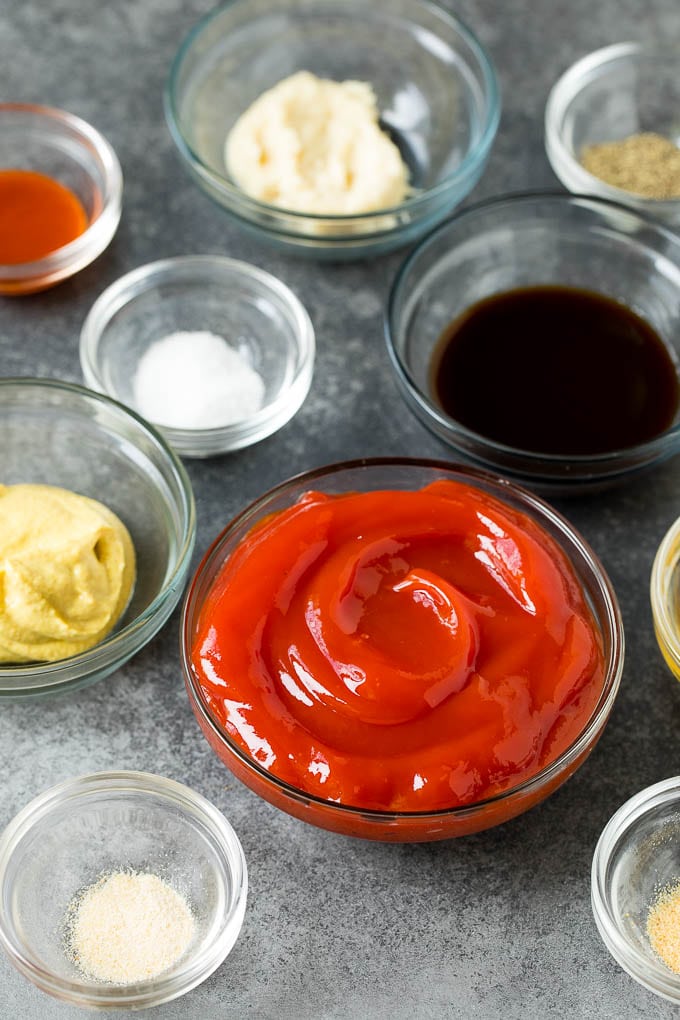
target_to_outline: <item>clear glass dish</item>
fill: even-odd
[[[653,950],[647,931],[647,917],[660,892],[680,882],[680,777],[673,777],[649,787],[630,798],[607,823],[596,846],[592,864],[592,909],[599,932],[607,948],[620,966],[644,987],[676,1004],[680,1003],[680,975],[674,973]]]
[[[631,209],[599,199],[565,194],[538,193],[503,196],[464,210],[433,231],[404,262],[391,288],[385,322],[387,347],[401,393],[416,416],[443,442],[473,462],[525,482],[543,492],[571,494],[624,481],[680,451],[680,422],[677,417],[666,431],[644,443],[624,449],[590,455],[561,455],[514,448],[468,429],[443,411],[435,396],[432,375],[432,359],[443,330],[471,305],[499,292],[540,285],[558,285],[598,292],[627,306],[648,322],[664,342],[675,365],[680,365],[680,239],[671,231]],[[508,337],[508,357],[512,357],[512,338]]]
[[[638,42],[624,42],[605,47],[580,59],[565,72],[552,88],[545,109],[545,144],[548,157],[557,177],[571,192],[591,194],[628,205],[671,224],[680,223],[680,199],[649,199],[607,184],[587,171],[580,162],[580,155],[585,145],[618,140],[642,132],[655,132],[680,145],[680,81],[676,48],[653,50]]]
[[[622,621],[615,594],[601,564],[568,522],[539,498],[505,480],[489,474],[443,462],[405,459],[387,459],[341,463],[309,471],[281,484],[258,499],[228,524],[206,553],[190,585],[184,603],[181,631],[182,666],[190,702],[207,742],[226,767],[256,794],[288,813],[311,824],[348,835],[389,842],[419,842],[457,837],[501,824],[544,800],[573,774],[594,747],[608,719],[619,686],[624,652]],[[212,713],[191,665],[191,652],[201,611],[222,568],[255,526],[269,515],[294,504],[309,489],[324,493],[366,492],[383,489],[415,490],[441,478],[456,480],[476,487],[534,519],[558,543],[570,562],[588,602],[601,635],[605,665],[603,687],[595,709],[578,738],[556,760],[529,779],[493,797],[469,805],[431,812],[397,812],[368,810],[326,800],[291,786],[264,768],[235,741]]]
[[[220,966],[235,944],[244,918],[247,893],[247,869],[242,847],[229,822],[209,801],[182,784],[149,773],[120,771],[95,773],[68,780],[42,793],[19,812],[0,837],[0,943],[17,969],[43,991],[72,1005],[101,1010],[138,1010],[172,1000],[196,987]],[[183,958],[157,978],[124,985],[86,980],[67,956],[63,941],[64,917],[73,898],[105,874],[120,871],[155,874],[184,897],[193,914],[196,932]]]
[[[88,228],[71,242],[39,260],[13,265],[0,265],[0,295],[18,295],[43,290],[71,276],[91,263],[108,245],[116,231],[121,215],[123,180],[118,158],[109,143],[98,131],[81,119],[63,111],[33,104],[1,103],[0,108],[0,168],[23,169],[40,172],[57,180],[71,190],[81,202],[88,220]]]
[[[248,418],[217,428],[182,428],[158,425],[175,450],[185,457],[205,457],[243,448],[272,434],[290,420],[304,402],[312,382],[315,347],[314,330],[307,311],[288,287],[272,275],[243,262],[219,256],[183,256],[145,265],[120,278],[99,296],[81,328],[80,357],[84,379],[89,386],[135,408],[134,379],[139,361],[152,344],[175,331],[207,331],[223,337],[260,375],[265,385],[264,406]]]
[[[411,242],[450,212],[471,191],[484,169],[498,125],[500,102],[496,77],[488,54],[469,30],[451,14],[427,0],[293,0],[236,0],[208,14],[187,36],[174,60],[165,96],[166,115],[172,136],[194,180],[210,197],[259,238],[304,255],[334,260],[355,258],[380,253]],[[412,194],[399,206],[357,216],[315,216],[281,209],[250,198],[229,179],[224,162],[224,140],[237,119],[261,93],[300,69],[335,80],[357,79],[371,83],[375,91],[384,127],[397,143],[411,171]]]
[[[650,596],[656,639],[666,662],[676,679],[680,679],[680,517],[670,527],[659,545],[652,567],[650,583]]]
[[[72,690],[106,677],[140,650],[163,626],[182,595],[195,540],[196,522],[193,492],[184,468],[160,435],[141,419],[107,397],[69,383],[40,379],[0,379],[0,480],[3,484],[36,483],[58,486],[101,501],[120,517],[130,532],[137,556],[137,580],[128,606],[112,632],[91,649],[63,660],[15,665],[0,664],[0,700],[33,697],[59,691]]]

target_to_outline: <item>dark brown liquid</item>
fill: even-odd
[[[663,341],[648,323],[624,305],[594,292],[567,287],[541,286],[499,293],[474,305],[443,332],[432,359],[432,386],[437,401],[449,416],[476,433],[518,449],[549,454],[587,455],[623,449],[644,442],[668,429],[677,412],[680,393],[677,369]]]

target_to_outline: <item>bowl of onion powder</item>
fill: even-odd
[[[289,421],[301,406],[311,386],[315,348],[314,330],[306,310],[289,288],[274,276],[243,262],[219,256],[181,256],[142,266],[119,279],[98,298],[82,326],[80,345],[81,366],[87,385],[120,401],[159,428],[181,456],[206,457],[242,448],[266,438]]]
[[[240,842],[226,818],[209,802],[187,787],[154,774],[125,771],[96,773],[69,780],[39,795],[14,818],[0,837],[0,942],[14,966],[43,991],[77,1006],[102,1009],[142,1009],[174,999],[200,984],[223,962],[236,942],[244,917],[247,893],[247,869]]]

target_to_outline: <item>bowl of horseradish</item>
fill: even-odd
[[[194,182],[242,228],[277,248],[322,261],[364,258],[408,245],[441,220],[466,198],[484,171],[500,120],[500,96],[492,59],[473,32],[448,11],[429,0],[267,0],[234,0],[207,13],[181,43],[171,68],[165,94],[166,119],[175,144]]]
[[[293,292],[274,276],[246,263],[220,256],[180,256],[142,266],[117,280],[97,299],[82,326],[79,357],[87,385],[120,401],[157,426],[180,456],[207,457],[240,449],[266,438],[287,423],[301,406],[311,386],[315,349],[314,331],[308,313]]]

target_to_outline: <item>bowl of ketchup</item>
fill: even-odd
[[[266,801],[311,824],[349,835],[396,842],[448,839],[498,825],[540,802],[562,784],[590,754],[609,716],[623,668],[623,627],[614,591],[598,559],[567,521],[541,499],[512,483],[480,471],[436,461],[384,459],[342,463],[306,472],[272,489],[230,522],[208,550],[193,579],[184,604],[181,635],[183,669],[190,702],[207,742],[232,773]]]

